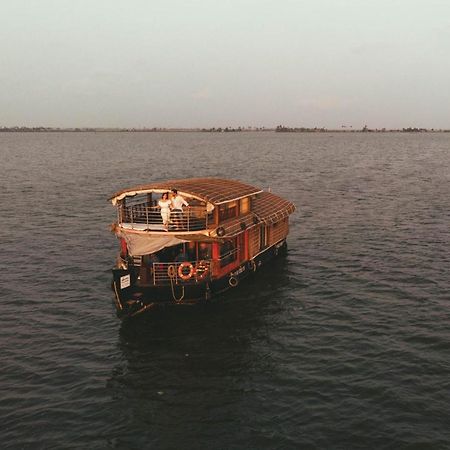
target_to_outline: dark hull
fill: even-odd
[[[122,319],[132,318],[151,311],[166,308],[189,306],[211,302],[218,294],[230,289],[237,289],[242,281],[257,272],[259,268],[278,256],[285,255],[287,250],[286,240],[266,249],[254,257],[252,261],[247,261],[220,278],[212,279],[206,279],[200,282],[192,284],[176,284],[165,286],[153,286],[147,287],[139,286],[132,270],[113,268],[113,289],[115,293],[115,302],[118,316]],[[126,287],[121,286],[121,279],[129,276],[130,285]]]

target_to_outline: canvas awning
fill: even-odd
[[[164,248],[178,245],[187,241],[188,240],[172,235],[144,235],[136,233],[132,233],[122,230],[118,232],[118,236],[124,238],[127,244],[129,254],[132,256],[142,256],[148,254],[157,252]]]

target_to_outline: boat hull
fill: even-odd
[[[140,286],[138,278],[132,269],[114,268],[112,286],[114,291],[117,314],[121,319],[128,319],[152,312],[159,309],[205,304],[215,300],[219,294],[231,289],[238,289],[242,281],[258,272],[259,268],[269,263],[273,258],[285,255],[287,251],[287,245],[285,240],[267,248],[250,260],[244,262],[221,277],[213,279],[206,278],[198,282],[187,284],[171,284],[163,286]]]

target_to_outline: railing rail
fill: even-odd
[[[130,206],[123,206],[120,208],[119,219],[121,223],[126,223],[130,224],[132,228],[145,229],[156,231],[163,231],[164,229],[160,208],[156,206],[149,206],[145,204],[139,204]],[[203,230],[208,228],[208,223],[212,223],[212,213],[208,213],[205,207],[193,206],[189,206],[180,211],[171,211],[170,218],[169,231],[196,231]]]
[[[212,263],[208,260],[203,260],[201,261],[171,262],[169,263],[154,262],[149,269],[152,274],[152,284],[156,286],[170,285],[171,283],[176,284],[197,284],[209,278],[211,274],[211,269]]]
[[[238,255],[240,251],[239,247],[238,247],[231,249],[225,253],[222,254],[218,260],[220,267],[223,267],[235,261],[238,257]]]
[[[135,260],[135,267],[139,267],[139,272],[142,277],[142,270],[149,272],[143,276],[143,280],[144,285],[165,286],[172,284],[176,285],[197,284],[210,279],[215,267],[223,267],[238,259],[239,248],[235,248],[224,254],[217,260],[176,261],[170,262],[156,262],[143,266]]]

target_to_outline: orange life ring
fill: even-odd
[[[197,280],[201,280],[205,278],[209,271],[209,267],[206,261],[204,260],[200,260],[196,266],[195,275]]]
[[[193,276],[194,272],[194,266],[189,262],[183,262],[179,265],[178,270],[178,275],[182,280],[186,281],[190,279]],[[186,274],[185,270],[187,267],[189,270]]]

